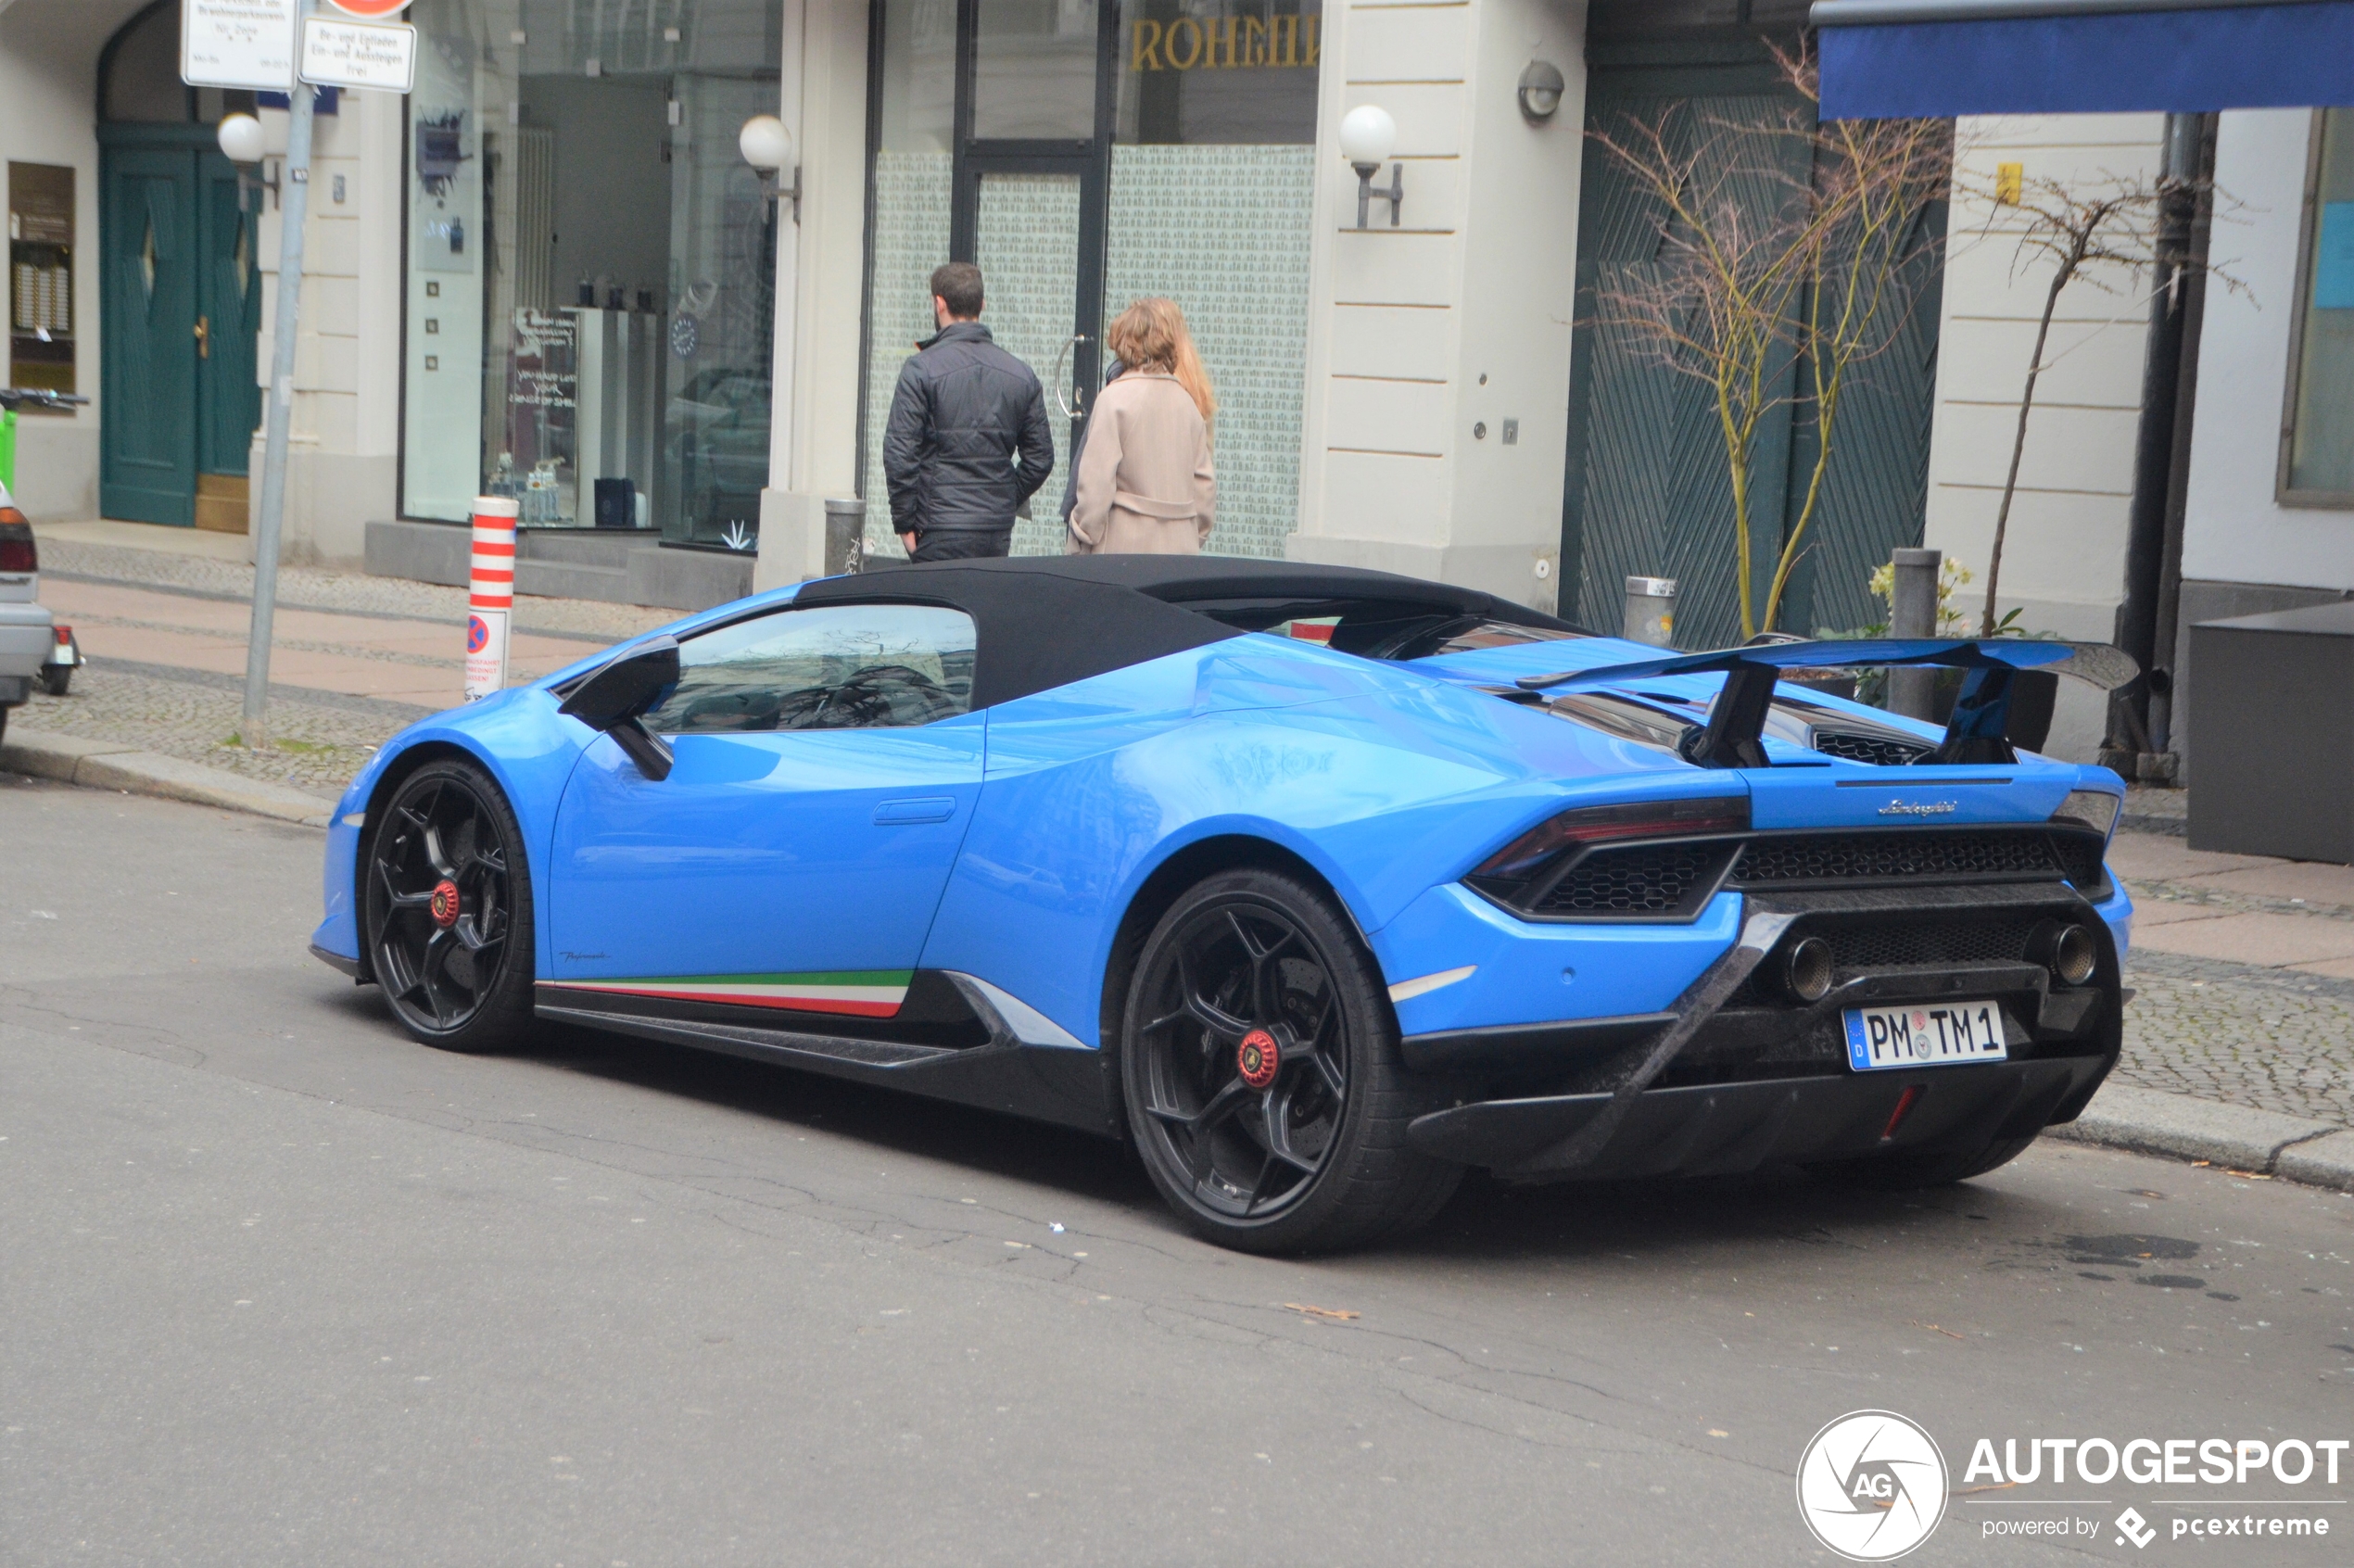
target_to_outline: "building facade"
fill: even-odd
[[[1181,301],[1220,391],[1218,551],[1378,566],[1474,585],[1608,627],[1628,573],[1683,579],[1682,640],[1696,646],[1738,637],[1725,461],[1698,385],[1596,325],[1596,296],[1655,264],[1663,225],[1588,133],[1639,120],[1730,142],[1805,117],[1770,53],[1803,46],[1803,3],[1782,0],[414,0],[421,63],[411,95],[346,94],[318,120],[284,549],[287,558],[452,582],[466,569],[462,518],[476,494],[512,494],[525,515],[523,589],[692,606],[824,570],[826,501],[866,497],[871,552],[893,555],[876,450],[898,363],[930,329],[925,278],[943,259],[976,259],[989,281],[988,323],[1049,385],[1059,463],[1100,382],[1104,322],[1141,294]],[[24,487],[38,514],[236,526],[251,491],[254,366],[268,364],[278,247],[277,158],[240,173],[209,144],[212,124],[243,101],[178,84],[176,0],[16,0],[0,12],[0,148],[11,162],[70,170],[79,417],[27,427]],[[1870,621],[1869,569],[1923,530],[1942,281],[1933,264],[1905,282],[1903,340],[1865,373],[1782,625],[1803,631]],[[1797,513],[1812,435],[1786,397],[1747,474],[1768,555]],[[1359,178],[1337,152],[1341,118],[1370,103],[1394,118],[1398,144],[1361,226]],[[738,129],[764,112],[782,120],[794,155],[777,175],[744,161]],[[1017,531],[1017,550],[1059,550],[1059,471]],[[53,342],[16,349],[19,378],[60,355]],[[1545,67],[1561,81],[1557,97],[1525,98]],[[285,110],[252,105],[283,147]]]

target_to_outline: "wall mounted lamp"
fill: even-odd
[[[1524,118],[1532,124],[1540,125],[1550,120],[1557,111],[1565,90],[1565,80],[1562,71],[1549,61],[1532,60],[1522,72],[1517,83],[1517,101]]]
[[[1372,183],[1382,163],[1388,159],[1396,143],[1397,130],[1393,118],[1378,106],[1363,105],[1350,111],[1340,123],[1339,139],[1342,157],[1352,166],[1360,180],[1357,229],[1368,228],[1370,200],[1378,196],[1387,200],[1391,208],[1391,227],[1398,227],[1402,203],[1402,164],[1393,164],[1390,187],[1384,191]]]
[[[217,140],[222,153],[237,167],[239,212],[247,210],[248,188],[272,192],[273,207],[277,205],[281,181],[273,175],[263,179],[263,160],[267,151],[265,130],[256,117],[239,112],[225,116],[217,128]]]
[[[802,195],[801,168],[794,161],[794,145],[791,133],[775,115],[757,115],[746,120],[740,132],[739,148],[747,164],[761,171],[763,195],[772,200],[791,200],[794,221],[800,221]],[[783,170],[791,167],[791,182],[789,188],[783,183]]]

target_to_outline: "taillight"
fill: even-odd
[[[11,507],[0,507],[0,573],[15,574],[38,572],[37,548],[32,529],[20,512]]]
[[[1614,840],[1683,838],[1745,832],[1750,825],[1750,804],[1746,795],[1636,803],[1577,808],[1558,815],[1521,836],[1479,866],[1473,876],[1515,881],[1523,879],[1557,854],[1578,846]]]

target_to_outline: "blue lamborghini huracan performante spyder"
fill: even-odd
[[[1252,1251],[1357,1246],[1427,1220],[1473,1165],[1518,1182],[1723,1173],[1794,1163],[1881,1187],[1949,1182],[1992,1170],[2084,1106],[2118,1057],[2129,902],[2103,865],[2123,795],[2116,775],[2032,755],[2057,669],[2102,670],[2071,647],[2011,641],[1787,642],[1684,656],[1599,636],[1479,592],[1367,571],[1204,557],[1109,557],[949,563],[808,582],[690,618],[556,676],[417,724],[384,749],[341,801],[328,841],[320,958],[373,985],[417,1039],[462,1051],[510,1046],[550,1019],[827,1072],[1130,1139],[1169,1204],[1202,1235]],[[1943,731],[1831,695],[1842,668],[1936,665],[1959,690]]]

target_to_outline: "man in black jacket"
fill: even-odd
[[[972,263],[953,262],[937,269],[930,279],[938,330],[903,367],[883,441],[882,455],[894,530],[915,562],[1006,556],[1018,509],[1045,482],[1055,461],[1042,386],[1031,368],[994,343],[989,329],[978,321],[983,303],[982,274]]]

